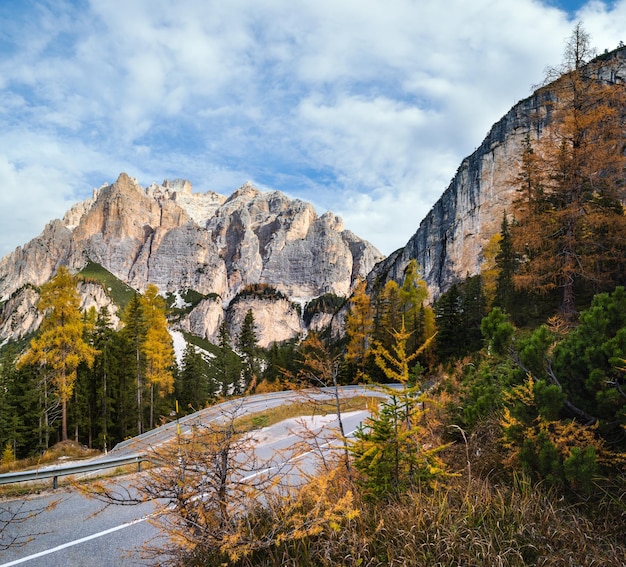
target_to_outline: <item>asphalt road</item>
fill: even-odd
[[[157,545],[165,537],[153,523],[157,504],[149,503],[133,506],[111,506],[103,510],[101,503],[70,489],[62,489],[23,500],[5,502],[4,506],[23,506],[22,512],[50,507],[50,509],[35,515],[26,522],[6,528],[6,535],[16,534],[23,538],[32,537],[25,545],[0,552],[0,567],[23,565],[30,567],[78,567],[158,565],[158,560],[141,558],[143,544]],[[297,420],[289,420],[255,432],[255,451],[260,461],[269,461],[302,439],[299,430],[302,424]],[[174,423],[124,443],[109,453],[110,457],[143,451],[166,441],[177,434],[177,425]],[[245,405],[235,402],[226,409],[236,408],[241,414],[258,412],[299,398],[299,394],[290,392],[245,398]],[[291,456],[283,467],[291,467],[290,482],[297,482],[301,468],[312,470],[315,465],[316,451]],[[195,424],[220,419],[225,408],[213,407],[188,417],[179,424],[182,434]],[[344,418],[345,433],[351,433],[366,416],[368,412],[352,412]],[[336,417],[334,421],[319,419],[309,425],[313,429],[323,431],[337,427]],[[129,479],[118,479],[114,481],[122,486],[129,486]],[[361,394],[362,389],[350,389],[348,393]],[[322,442],[323,450],[331,449]],[[329,394],[314,394],[323,397]]]
[[[147,517],[154,511],[154,504],[147,504],[136,507],[110,507],[98,514],[102,507],[100,503],[79,493],[65,490],[28,499],[32,510],[53,504],[53,508],[35,516],[28,522],[16,527],[21,533],[31,534],[32,540],[22,547],[11,548],[0,554],[0,566],[23,565],[31,567],[55,567],[78,566],[85,567],[147,565],[152,563],[140,563],[137,549],[143,543],[160,536],[158,529],[147,521]]]

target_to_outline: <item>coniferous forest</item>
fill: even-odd
[[[626,221],[624,210],[626,85],[602,82],[590,58],[589,38],[579,24],[570,38],[563,66],[550,80],[553,95],[552,128],[536,142],[527,137],[514,177],[518,192],[497,233],[483,251],[483,268],[432,299],[415,260],[409,262],[401,280],[362,281],[347,300],[329,294],[311,302],[302,310],[305,318],[319,311],[343,313],[343,338],[312,332],[298,341],[258,348],[253,311],[249,311],[236,337],[222,324],[217,345],[189,336],[178,365],[167,323],[176,314],[153,285],[125,299],[119,328],[114,329],[106,311],[80,312],[76,286],[80,277],[62,268],[41,290],[42,327],[28,342],[4,345],[0,362],[0,436],[4,463],[39,455],[55,444],[68,439],[101,451],[158,425],[230,397],[322,385],[374,384],[386,394],[351,440],[297,491],[271,497],[264,485],[240,495],[250,503],[233,514],[230,501],[240,494],[224,485],[204,498],[180,500],[170,529],[176,540],[163,553],[175,565],[623,565],[626,554]],[[190,442],[190,454],[197,463],[246,449],[245,439],[224,428]],[[148,484],[153,494],[164,495],[170,483],[191,482],[189,471],[184,481],[155,473]],[[252,286],[246,294],[279,293],[268,286]]]

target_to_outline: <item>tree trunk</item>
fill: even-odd
[[[150,385],[150,407],[149,424],[149,428],[150,430],[154,428],[154,385],[152,382]]]
[[[566,321],[571,321],[576,319],[577,313],[575,307],[575,298],[574,287],[576,270],[574,254],[572,250],[566,250],[565,253],[566,257],[563,268],[562,283],[563,292],[561,309],[563,316]]]
[[[139,435],[142,434],[142,401],[141,380],[141,376],[139,364],[140,364],[140,354],[138,346],[136,352],[137,370],[136,375],[137,397],[137,432]]]
[[[49,447],[49,417],[48,398],[47,377],[44,377],[44,394],[43,407],[44,429],[45,449],[47,450]]]
[[[108,424],[107,419],[108,415],[107,392],[107,380],[106,363],[107,365],[106,356],[106,349],[104,352],[104,363],[103,386],[103,440],[105,455],[107,452],[107,442]]]
[[[351,477],[350,463],[350,459],[348,443],[346,438],[342,419],[339,393],[337,377],[338,373],[338,364],[333,364],[332,369],[332,373],[336,407],[337,414],[340,431],[340,433],[344,447],[345,463],[347,471],[349,477]]]
[[[67,441],[68,437],[67,432],[67,404],[65,398],[63,398],[61,403],[62,407],[62,441]]]

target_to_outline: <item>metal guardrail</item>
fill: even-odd
[[[141,462],[148,460],[143,454],[136,454],[123,457],[61,466],[10,473],[0,474],[0,485],[48,479],[53,478],[53,489],[58,488],[58,477],[86,473],[108,468],[133,464],[137,464],[139,472],[141,469]]]
[[[243,400],[247,402],[254,401],[258,399],[279,399],[284,398],[288,399],[294,396],[294,391],[286,391],[263,394],[258,394],[241,398],[236,398],[214,405],[184,416],[136,436],[118,443],[111,451],[118,451],[127,447],[139,441],[143,441],[157,436],[164,431],[171,430],[176,430],[179,426],[182,427],[190,423],[201,421],[205,418],[211,419],[215,416],[231,407],[235,407],[241,404]]]
[[[0,474],[0,485],[53,478],[53,489],[58,488],[58,477],[84,473],[136,463],[141,472],[141,462],[149,460],[144,454],[138,453],[121,457],[92,461],[84,463],[69,465],[63,465],[40,470],[34,470]],[[178,427],[210,415],[224,408],[241,402],[241,399],[227,401],[180,418],[178,422],[174,421],[135,437],[119,443],[112,451],[119,450],[141,439],[147,439],[157,434],[161,431]],[[248,401],[258,398],[272,399],[289,398],[293,396],[295,392],[289,391],[249,396]],[[342,386],[339,388],[344,394],[349,392],[353,395],[364,390],[376,395],[383,395],[372,388],[354,385]],[[334,392],[334,387],[325,387],[317,390],[329,395]]]

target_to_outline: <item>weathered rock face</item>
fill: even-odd
[[[261,283],[274,287],[291,299],[306,301],[328,292],[348,296],[357,277],[365,277],[382,256],[374,247],[343,228],[341,219],[329,212],[319,217],[310,204],[289,198],[280,192],[262,193],[248,183],[227,198],[214,193],[193,194],[189,181],[177,180],[144,188],[123,172],[115,183],[97,188],[91,198],[74,206],[63,219],[51,222],[39,236],[0,261],[0,300],[7,301],[15,291],[28,284],[38,286],[49,280],[61,263],[78,272],[89,261],[99,264],[124,282],[141,291],[151,282],[163,293],[191,289],[205,295],[218,294],[220,301],[207,300],[196,307],[188,318],[180,322],[181,327],[198,335],[214,338],[231,300],[248,284]],[[290,338],[302,331],[301,325],[293,323],[289,309],[284,306],[268,315],[268,331],[258,323],[261,334],[270,342]],[[9,331],[1,314],[0,324]],[[229,321],[237,318],[228,313]]]
[[[417,231],[403,249],[393,254],[378,266],[369,277],[370,281],[377,277],[402,282],[406,267],[411,259],[416,259],[422,268],[432,298],[436,298],[453,283],[480,271],[483,247],[495,233],[499,232],[504,212],[510,208],[516,189],[512,181],[512,175],[522,154],[522,144],[527,134],[536,137],[530,117],[542,102],[538,94],[517,105],[494,126],[479,148],[469,157],[464,160],[448,188],[422,221]]]
[[[483,248],[494,234],[499,232],[504,213],[513,214],[512,204],[516,189],[513,179],[521,160],[524,139],[528,134],[532,140],[538,138],[549,125],[549,108],[546,104],[551,98],[549,88],[540,90],[516,105],[494,126],[474,153],[463,161],[449,186],[421,223],[417,231],[404,248],[390,256],[378,265],[368,277],[370,283],[392,279],[401,282],[408,262],[415,258],[420,264],[432,298],[436,298],[453,283],[480,272]],[[607,82],[626,82],[626,48],[621,48],[606,58],[599,74]]]
[[[118,309],[104,290],[103,286],[92,282],[80,282],[78,286],[78,291],[81,298],[80,310],[87,311],[94,307],[97,313],[104,307],[107,311],[112,328],[118,329],[120,325],[120,320],[118,314]]]
[[[241,325],[248,310],[252,310],[257,328],[257,341],[259,346],[267,347],[276,342],[281,342],[296,337],[301,334],[304,330],[300,315],[294,304],[285,299],[272,300],[264,298],[246,297],[235,302],[228,311],[227,318],[231,336],[237,336],[241,330]]]
[[[217,301],[209,298],[201,301],[191,312],[188,317],[184,318],[179,324],[180,329],[197,336],[203,337],[215,342],[217,337],[219,328],[225,316],[225,312],[221,301]]]
[[[0,318],[0,345],[8,338],[17,340],[36,330],[43,320],[43,315],[37,310],[37,303],[39,299],[39,294],[35,288],[31,286],[25,286],[16,292],[7,302],[3,307]]]
[[[3,305],[0,311],[0,344],[9,339],[17,340],[24,337],[38,329],[43,319],[43,314],[38,311],[37,306],[40,296],[39,291],[33,285],[26,285],[13,294],[9,300]],[[113,328],[118,329],[120,321],[117,312],[117,308],[105,292],[101,285],[89,282],[80,282],[77,289],[81,297],[81,310],[88,311],[92,306],[99,312],[102,307],[106,308]]]

